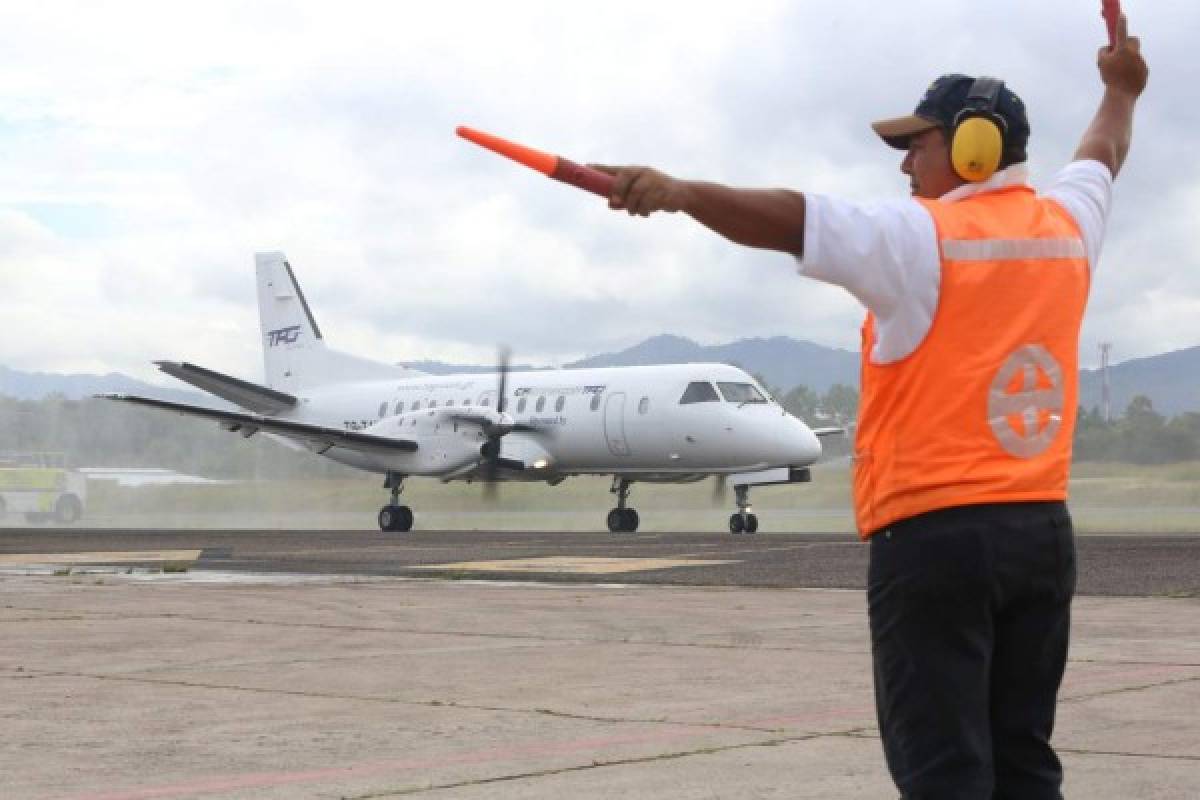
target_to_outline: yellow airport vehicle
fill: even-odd
[[[82,517],[86,505],[87,483],[86,476],[66,467],[66,459],[63,453],[0,453],[0,520],[10,514],[24,514],[26,519],[32,522],[52,520],[62,524],[73,524]]]

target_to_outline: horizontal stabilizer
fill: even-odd
[[[186,362],[155,361],[161,371],[247,410],[262,414],[273,415],[296,405],[297,400],[295,396]]]
[[[399,452],[415,452],[418,446],[415,441],[393,438],[253,414],[220,410],[139,396],[119,394],[100,394],[98,398],[131,403],[217,421],[223,429],[249,436],[259,431],[275,434],[297,441],[321,454],[334,447],[365,453],[390,455]]]

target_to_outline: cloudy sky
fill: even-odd
[[[486,363],[506,341],[519,361],[549,364],[622,348],[664,331],[711,343],[783,334],[855,350],[862,310],[844,291],[798,278],[789,257],[733,247],[678,214],[636,220],[608,210],[602,200],[521,169],[455,138],[454,126],[468,124],[582,161],[652,164],[674,174],[749,186],[783,186],[865,200],[905,194],[898,155],[875,140],[869,120],[909,112],[932,77],[950,71],[1001,75],[1027,102],[1033,127],[1030,164],[1036,184],[1068,161],[1101,93],[1093,59],[1105,36],[1098,0],[883,3],[873,0],[712,3],[607,0],[603,3],[53,2],[7,4],[0,16],[0,365],[27,370],[155,375],[152,358],[185,359],[254,379],[262,375],[252,269],[255,250],[285,250],[329,342],[341,349],[389,361],[425,358]],[[1083,364],[1096,364],[1098,341],[1113,341],[1116,361],[1200,344],[1200,119],[1195,45],[1200,9],[1194,2],[1125,3],[1151,68],[1084,331]]]

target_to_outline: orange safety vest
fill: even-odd
[[[940,295],[930,330],[914,352],[895,363],[871,364],[870,354],[875,343],[874,319],[869,313],[863,328],[861,398],[855,442],[854,493],[857,528],[864,539],[892,522],[937,509],[982,503],[1066,500],[1076,408],[1078,337],[1089,289],[1089,269],[1078,225],[1062,207],[1023,185],[977,194],[954,203],[920,200],[935,221],[941,264]]]

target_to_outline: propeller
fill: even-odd
[[[725,504],[728,492],[728,476],[724,474],[714,475],[713,484],[713,491],[711,497],[711,502],[714,508]]]
[[[497,498],[497,480],[499,469],[500,439],[513,428],[505,423],[507,378],[510,367],[511,349],[503,345],[499,348],[497,361],[498,383],[496,406],[498,417],[498,423],[489,427],[486,433],[487,439],[481,450],[484,459],[481,473],[484,484],[484,498],[489,502],[495,502]]]
[[[501,438],[512,432],[530,433],[538,436],[553,438],[557,432],[554,427],[517,422],[508,410],[507,386],[510,369],[510,349],[502,346],[499,351],[497,362],[498,381],[496,406],[493,412],[482,414],[475,412],[466,412],[450,415],[454,419],[481,426],[485,440],[480,449],[481,458],[475,477],[484,484],[484,498],[490,502],[496,499],[500,468],[510,466],[520,469],[522,465],[516,463],[509,465],[501,457]]]

